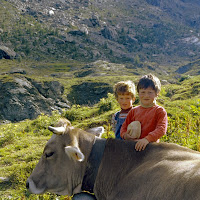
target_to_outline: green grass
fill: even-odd
[[[51,136],[51,132],[46,128],[56,122],[61,116],[57,113],[55,113],[51,116],[42,115],[34,120],[27,120],[23,122],[13,124],[1,125],[0,128],[0,172],[0,177],[4,177],[8,179],[7,181],[0,181],[0,194],[2,198],[7,199],[26,199],[67,199],[67,196],[59,196],[47,193],[43,195],[35,195],[31,194],[26,190],[25,185],[26,179],[31,173],[41,156],[44,147],[47,141]],[[190,99],[184,101],[181,105],[180,101],[172,102],[166,108],[169,114],[169,125],[167,135],[162,138],[162,141],[177,143],[195,150],[199,150],[199,143],[200,139],[199,135],[200,123],[198,117],[200,113],[200,103],[199,99]],[[113,113],[119,109],[115,103],[110,106],[110,104],[113,100],[114,97],[110,94],[108,98],[101,100],[99,103],[92,107],[88,107],[74,106],[69,110],[63,113],[62,117],[64,116],[70,118],[73,125],[84,129],[85,128],[101,125],[105,127],[106,132],[102,137],[113,137],[114,135],[110,128],[110,120]],[[183,104],[185,107],[184,111],[180,114],[180,108]]]
[[[36,120],[31,121],[29,120],[19,123],[3,125],[0,126],[0,173],[0,177],[3,177],[7,179],[6,181],[0,181],[0,193],[1,199],[55,199],[55,195],[51,194],[39,195],[34,195],[29,193],[26,189],[25,185],[27,178],[33,170],[35,166],[42,154],[43,149],[46,143],[51,136],[51,132],[46,128],[53,123],[61,116],[55,113],[52,117],[43,115],[39,116]]]
[[[112,115],[120,108],[112,94],[108,94],[108,97],[103,98],[96,104],[92,106],[87,106],[73,105],[71,109],[63,111],[62,115],[55,112],[52,116],[48,116],[41,114],[36,120],[26,120],[22,122],[0,125],[0,176],[7,180],[0,180],[0,199],[40,199],[44,200],[51,199],[70,199],[70,197],[64,196],[59,196],[47,193],[42,195],[34,195],[29,193],[25,186],[26,180],[34,168],[42,154],[43,149],[46,143],[51,136],[51,132],[47,128],[48,126],[53,124],[61,117],[65,117],[69,119],[73,126],[85,129],[97,126],[104,126],[106,131],[103,135],[103,138],[114,137],[114,134],[111,129],[110,124]],[[200,76],[185,78],[178,80],[177,84],[172,84],[163,86],[162,90],[157,102],[167,110],[169,123],[167,133],[161,140],[165,142],[173,142],[190,148],[194,150],[200,151],[200,122],[199,118],[200,114],[200,105],[199,90]],[[84,77],[79,79],[77,78],[70,81],[70,79],[58,79],[63,82],[64,86],[70,90],[70,86],[81,83],[85,81],[95,81],[95,77]],[[136,82],[139,77],[131,76],[111,76],[109,77],[103,77],[97,81],[104,82],[112,81],[112,84],[120,80],[130,79]],[[64,64],[57,64],[56,66],[61,69],[68,71]],[[138,104],[138,98],[134,105]],[[47,71],[52,71],[48,67]],[[11,62],[6,64],[11,65]],[[7,80],[5,75],[5,81]]]

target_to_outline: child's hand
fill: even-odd
[[[130,135],[131,130],[130,130],[125,133],[123,138],[125,139],[123,140],[135,140],[137,138],[134,138],[131,136]]]
[[[149,142],[146,138],[142,138],[144,139],[139,139],[135,146],[136,151],[139,151],[144,150]]]

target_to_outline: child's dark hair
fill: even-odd
[[[140,89],[148,89],[146,88],[151,87],[154,91],[155,89],[156,94],[158,94],[159,93],[161,89],[161,85],[160,81],[155,75],[151,74],[146,74],[148,75],[143,76],[139,81],[137,85],[137,91],[138,93]]]

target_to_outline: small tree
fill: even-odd
[[[139,67],[141,63],[140,60],[139,56],[137,54],[134,58],[134,64]]]

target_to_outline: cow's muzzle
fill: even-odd
[[[31,193],[36,194],[41,194],[45,192],[45,188],[37,188],[35,184],[32,179],[28,178],[27,182],[26,183],[26,187]]]
[[[29,181],[27,179],[26,184],[26,188],[29,189]]]

